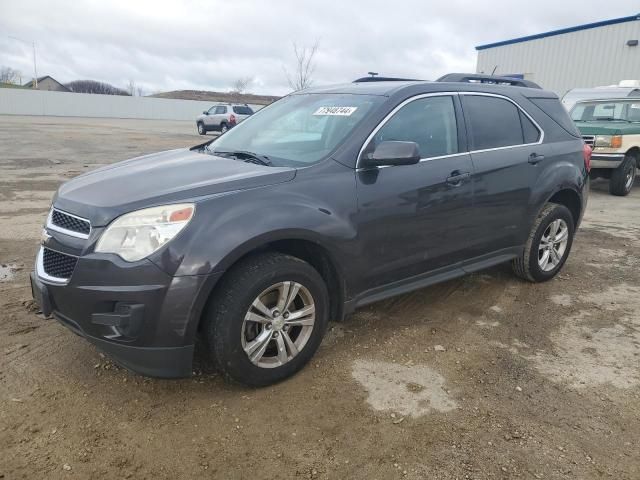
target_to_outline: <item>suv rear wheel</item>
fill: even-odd
[[[308,362],[321,343],[328,321],[329,301],[327,287],[318,272],[307,263],[295,257],[276,253],[267,253],[250,257],[233,268],[224,278],[212,301],[205,320],[207,342],[214,360],[226,378],[251,386],[264,386],[278,382],[294,374]]]
[[[564,205],[549,203],[541,211],[535,221],[521,257],[515,258],[512,265],[514,272],[520,277],[532,282],[543,282],[551,279],[560,271],[568,256],[572,245],[575,228],[572,214]]]
[[[629,194],[634,184],[636,173],[636,160],[634,156],[630,155],[626,155],[621,165],[612,172],[609,185],[610,194],[618,196],[625,196]]]
[[[229,129],[227,123],[223,122],[220,127],[220,131],[222,135],[223,134],[226,133]]]

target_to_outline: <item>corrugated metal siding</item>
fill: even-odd
[[[640,79],[640,46],[630,47],[626,45],[627,40],[640,39],[640,20],[584,30],[496,47],[478,51],[477,72],[490,73],[496,68],[496,74],[524,74],[526,79],[533,80],[544,88],[555,92],[561,96],[569,89],[580,87],[590,87],[615,84],[624,79]]]
[[[209,102],[187,100],[88,94],[4,88],[0,88],[0,114],[65,116],[80,117],[155,119],[160,120],[195,120],[197,116],[217,102]],[[249,105],[256,111],[263,107],[259,105]]]

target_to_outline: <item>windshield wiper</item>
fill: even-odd
[[[227,156],[233,158],[243,158],[244,162],[253,163],[266,166],[272,166],[272,163],[268,156],[247,151],[219,151],[213,150],[212,153],[216,155]]]

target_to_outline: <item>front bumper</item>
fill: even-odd
[[[600,168],[613,169],[618,168],[623,161],[625,156],[625,153],[592,153],[591,158],[591,168]]]
[[[32,295],[45,315],[52,317],[114,358],[116,362],[133,371],[143,375],[166,378],[191,376],[193,355],[197,325],[207,297],[219,275],[169,276],[148,260],[132,263],[125,262],[115,255],[103,254],[92,254],[79,257],[71,278],[65,283],[52,281],[42,270],[41,262],[36,262],[36,271],[31,274]]]

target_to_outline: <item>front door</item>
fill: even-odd
[[[366,290],[461,262],[464,258],[473,209],[472,164],[470,156],[462,145],[458,133],[462,121],[457,95],[430,94],[418,96],[403,103],[391,117],[377,128],[361,155],[368,155],[380,142],[389,140],[412,141],[418,144],[422,160],[414,165],[358,169],[356,175],[358,202],[358,234],[362,260],[366,265],[367,277],[362,288]]]

